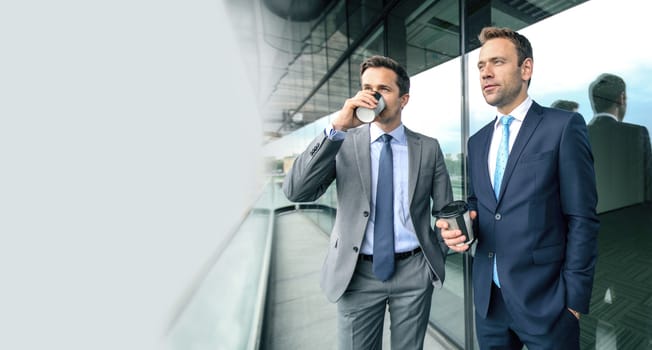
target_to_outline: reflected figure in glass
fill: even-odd
[[[551,104],[551,108],[555,108],[573,112],[578,112],[579,108],[579,104],[575,101],[567,100],[556,100]]]
[[[614,210],[652,200],[652,156],[649,133],[646,127],[639,125],[628,123],[624,121],[627,108],[626,82],[620,77],[609,73],[603,73],[592,82],[589,88],[589,96],[593,110],[595,114],[588,126],[589,136],[595,159],[595,167],[599,201],[598,202],[598,213]]]

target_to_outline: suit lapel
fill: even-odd
[[[486,191],[485,196],[490,197],[495,199],[493,188],[489,171],[488,163],[489,151],[494,130],[495,120],[484,127],[479,134],[482,146],[481,151],[482,153],[478,159],[478,163],[475,167],[476,169],[480,169],[481,173],[479,178],[482,182],[479,184],[479,188],[475,191]],[[474,151],[470,150],[468,151],[472,152]]]
[[[370,136],[369,125],[365,125],[352,135],[356,160],[358,167],[358,174],[363,185],[363,191],[365,196],[371,204],[371,170],[370,147]]]
[[[418,178],[421,165],[421,159],[422,147],[421,140],[418,135],[414,133],[409,129],[405,128],[405,133],[407,141],[408,151],[408,156],[409,174],[408,185],[409,203],[411,204],[413,199],[416,188]]]
[[[515,141],[510,152],[501,184],[499,199],[502,199],[503,194],[520,156],[543,117],[542,113],[543,111],[541,107],[534,101],[525,117]]]

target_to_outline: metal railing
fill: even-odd
[[[239,226],[230,235],[227,241],[207,264],[207,268],[201,273],[191,291],[176,315],[163,339],[164,346],[168,349],[242,349],[255,350],[260,346],[269,276],[275,213],[269,206],[269,184],[254,207],[246,215]]]

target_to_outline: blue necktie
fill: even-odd
[[[374,237],[373,252],[373,271],[377,278],[382,281],[388,280],[392,275],[394,271],[394,236],[393,173],[393,157],[390,143],[392,138],[391,135],[385,134],[381,136],[384,145],[380,153],[377,186],[375,209]]]
[[[509,154],[509,128],[511,123],[515,118],[511,116],[502,116],[500,120],[503,127],[502,130],[502,138],[498,150],[496,161],[496,166],[494,176],[494,192],[497,200],[499,196],[501,185],[505,169]],[[496,285],[500,287],[499,277],[497,271],[496,257],[494,254],[493,273],[493,280]]]
[[[497,200],[498,199],[500,191],[501,184],[509,154],[509,128],[511,123],[515,118],[511,116],[503,116],[500,121],[503,127],[502,130],[502,138],[498,150],[496,161],[496,165],[494,175],[494,192]]]

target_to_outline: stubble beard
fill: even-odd
[[[384,110],[379,116],[378,118],[378,122],[382,125],[390,125],[396,123],[396,121],[400,119],[399,114],[400,113],[395,113],[389,116],[388,116],[384,114],[388,110]]]

